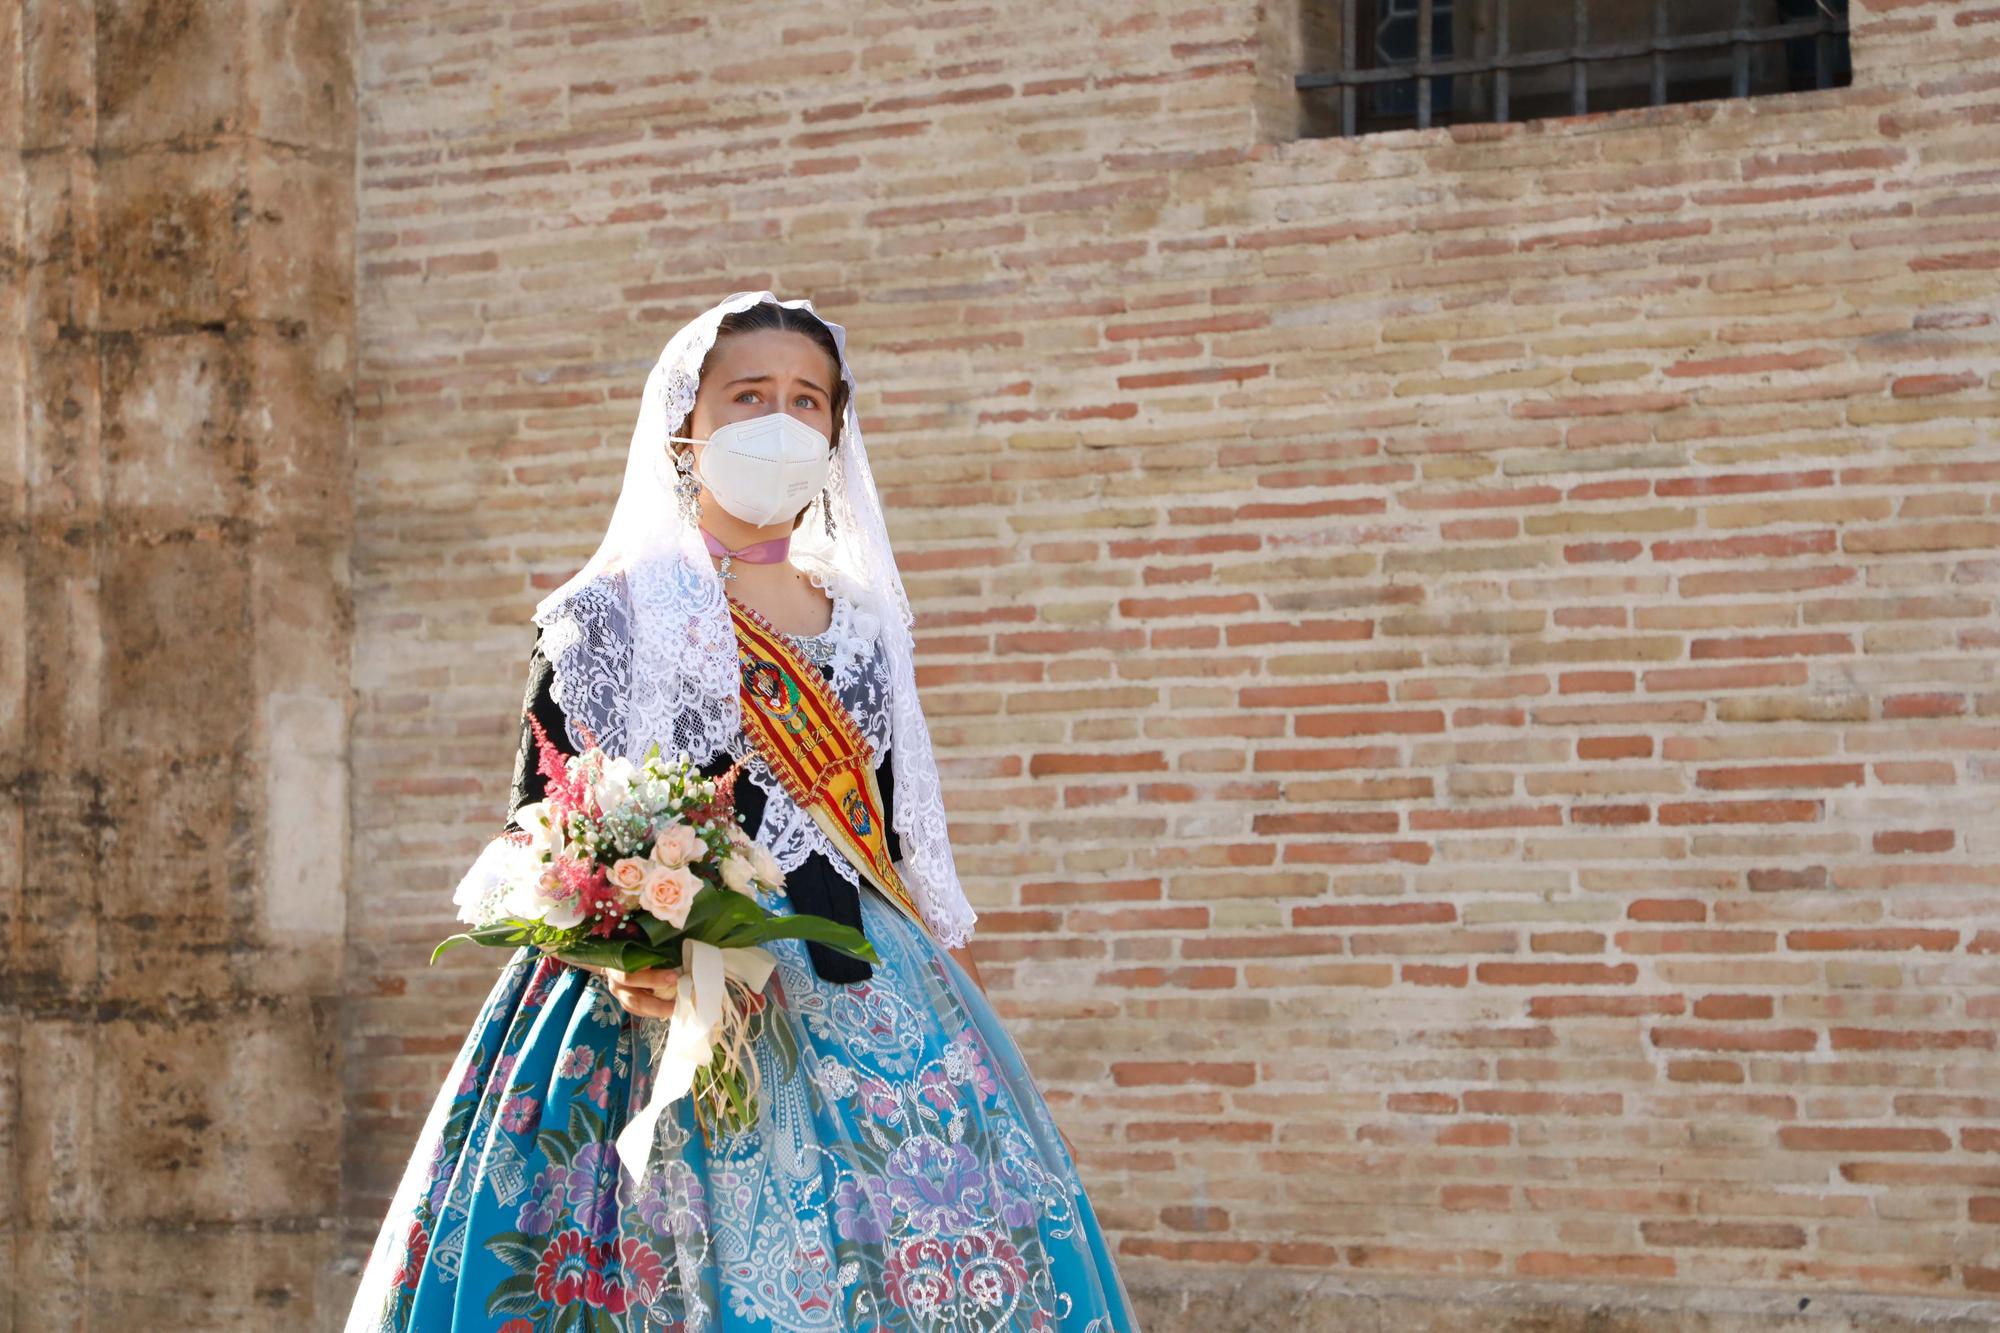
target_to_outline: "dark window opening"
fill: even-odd
[[[1306,136],[1353,135],[1457,123],[1500,123],[1625,108],[1846,86],[1852,82],[1846,0],[1300,0],[1301,35],[1308,69],[1296,76]]]

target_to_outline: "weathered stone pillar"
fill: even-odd
[[[345,3],[26,3],[0,6],[0,488],[12,537],[0,550],[0,778],[9,790],[0,842],[0,1169],[5,1175],[0,1325],[27,1329],[306,1328],[333,1323],[331,1276],[343,1114],[337,1035],[344,932],[354,323],[354,7]]]

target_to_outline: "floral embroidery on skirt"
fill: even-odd
[[[870,1333],[1137,1333],[1128,1297],[1080,1180],[1022,1055],[975,984],[915,925],[868,887],[861,895],[865,929],[882,959],[869,980],[849,985],[820,980],[796,939],[765,946],[778,958],[755,1047],[763,1079],[758,1123],[706,1145],[684,1097],[662,1116],[649,1169],[637,1185],[621,1168],[611,1140],[646,1096],[650,1058],[635,1041],[640,1029],[593,976],[523,950],[503,968],[432,1110],[376,1242],[347,1326],[350,1333],[678,1333],[866,1330]]]

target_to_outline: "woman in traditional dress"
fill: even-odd
[[[502,969],[436,1099],[374,1246],[347,1326],[350,1333],[516,1333],[560,1329],[699,1333],[706,1330],[1136,1333],[1129,1300],[1071,1156],[1028,1067],[985,996],[965,947],[976,919],[957,878],[912,664],[911,612],[889,544],[856,413],[844,331],[800,301],[736,292],[680,329],[650,372],[610,528],[585,568],[539,603],[509,820],[543,793],[529,716],[568,754],[595,743],[612,756],[686,752],[712,778],[740,764],[734,792],[739,819],[784,872],[771,911],[819,914],[863,930],[879,959],[873,964],[802,939],[777,940],[751,1049],[762,1081],[755,1123],[710,1136],[685,1096],[664,1106],[642,1161],[622,1160],[616,1140],[648,1101],[660,1033],[676,1002],[675,972],[594,972],[522,949]],[[836,803],[799,770],[842,742],[871,761]],[[465,908],[493,891],[503,829],[468,872],[455,898]],[[829,703],[824,733],[800,750],[793,707]]]

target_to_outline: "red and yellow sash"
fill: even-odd
[[[760,615],[732,597],[728,598],[739,649],[741,714],[746,735],[793,800],[808,813],[855,867],[922,928],[929,929],[889,857],[883,806],[868,740],[820,672]]]

